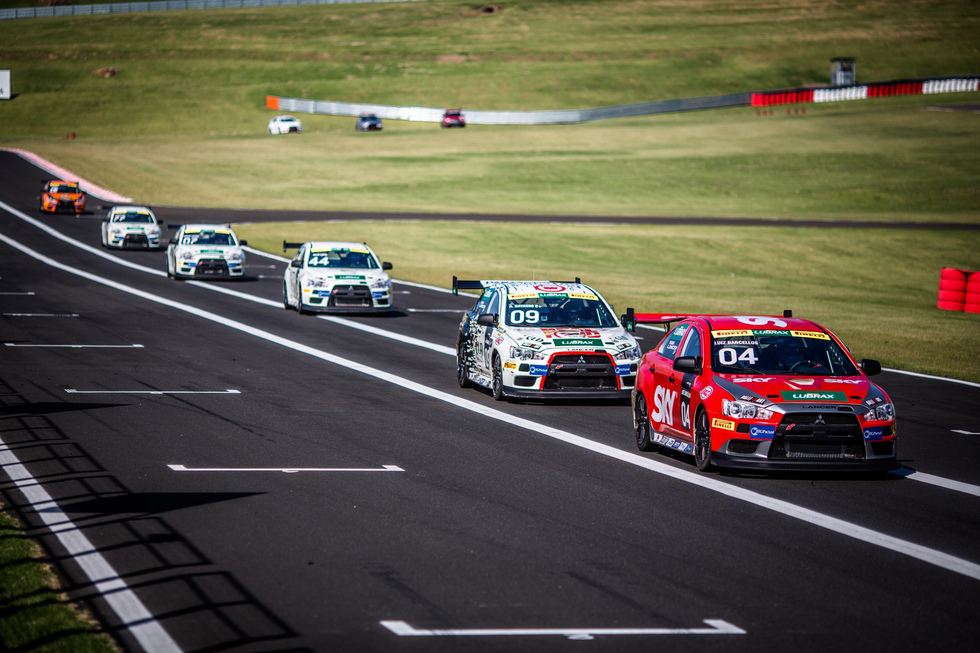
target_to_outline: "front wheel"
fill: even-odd
[[[493,363],[492,372],[491,387],[493,399],[497,401],[503,400],[504,396],[503,390],[502,371],[500,356],[494,356]]]
[[[651,441],[651,430],[645,397],[642,393],[637,393],[634,404],[633,419],[635,439],[637,447],[641,451],[648,452],[653,451],[658,447]]]
[[[468,358],[465,353],[464,347],[461,342],[457,347],[457,381],[460,388],[468,388],[471,384],[469,380],[469,363]]]
[[[710,428],[707,413],[702,409],[698,412],[695,422],[694,453],[695,462],[699,471],[709,471],[712,467],[711,458],[712,454],[710,432]]]
[[[284,281],[283,288],[283,308],[287,310],[291,308],[288,301],[287,287]]]

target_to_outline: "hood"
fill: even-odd
[[[742,375],[735,375],[715,375],[714,382],[737,399],[744,395],[764,398],[773,403],[839,403],[858,404],[864,400],[873,386],[866,377],[801,377]]]
[[[636,345],[635,340],[622,327],[597,328],[501,327],[497,329],[509,336],[520,347],[534,350],[557,349],[572,349],[581,350],[604,349],[613,353]]]

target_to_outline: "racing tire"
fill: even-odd
[[[706,472],[712,470],[710,428],[707,413],[703,409],[699,410],[695,419],[694,440],[694,453],[695,463],[699,471]]]
[[[288,297],[286,288],[286,284],[284,281],[283,286],[283,308],[288,311],[291,307],[288,302]]]
[[[500,401],[504,399],[502,372],[500,357],[495,355],[493,359],[491,383],[491,391],[494,401]]]
[[[472,386],[471,382],[469,380],[469,363],[468,358],[464,352],[461,342],[457,347],[457,380],[459,387],[464,389]]]
[[[633,413],[634,434],[637,447],[640,451],[647,452],[655,451],[658,447],[651,439],[651,430],[645,397],[642,393],[637,393]]]

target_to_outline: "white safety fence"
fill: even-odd
[[[159,11],[173,11],[201,9],[245,8],[308,5],[390,2],[413,2],[422,0],[155,0],[143,2],[129,2],[18,8],[12,9],[0,9],[0,19],[19,19],[64,16],[154,12]]]

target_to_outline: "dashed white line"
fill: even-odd
[[[143,348],[143,344],[121,344],[117,345],[105,344],[38,344],[16,343],[7,342],[3,345],[10,347],[35,348]]]
[[[272,468],[189,468],[181,464],[169,464],[168,466],[171,470],[179,472],[273,472],[288,473],[311,472],[403,472],[405,470],[395,465],[384,465],[378,468],[324,468],[302,467]]]
[[[705,619],[706,628],[532,628],[508,629],[417,629],[402,621],[381,621],[380,624],[398,636],[433,637],[458,636],[467,637],[518,636],[563,636],[572,640],[591,640],[598,636],[649,635],[746,635],[746,631],[723,620]]]
[[[79,314],[75,313],[3,313],[3,317],[71,317],[75,318],[79,317]]]
[[[153,395],[176,394],[241,394],[241,390],[231,389],[208,391],[172,390],[87,390],[65,389],[65,393],[76,394],[146,394]]]

